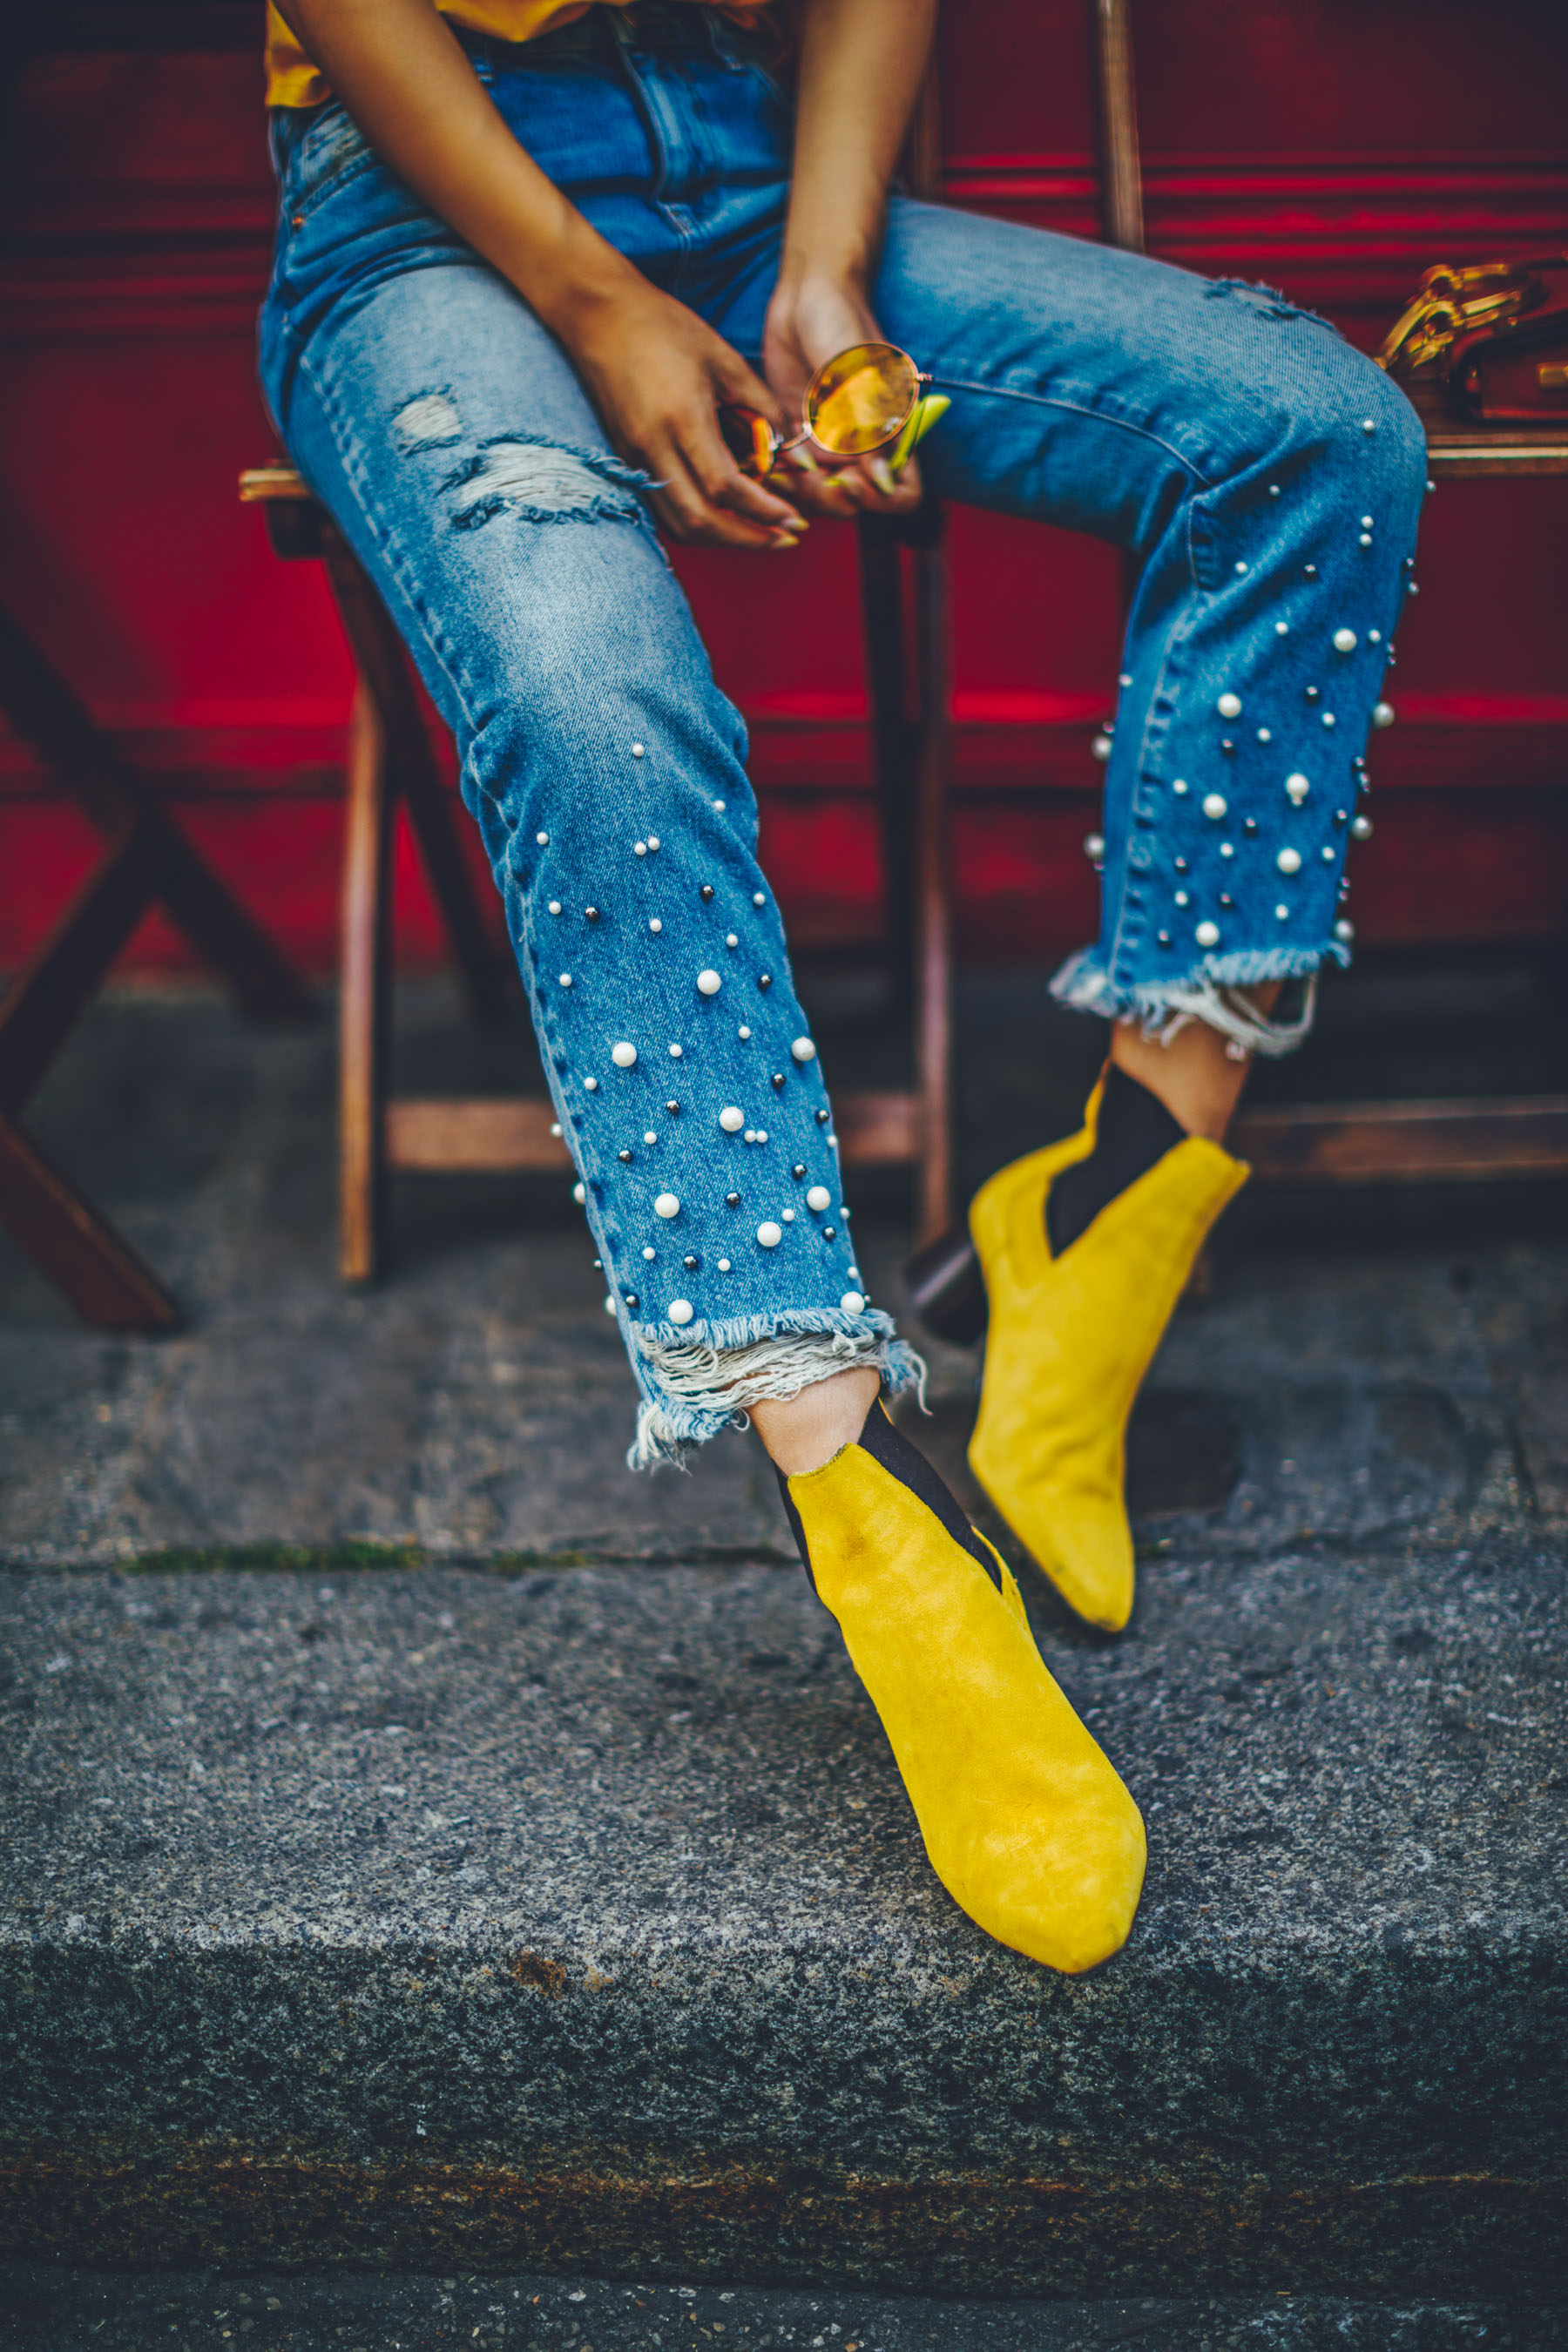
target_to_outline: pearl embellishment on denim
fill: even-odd
[[[657,1144],[658,1138],[656,1130],[646,1130],[644,1136],[645,1146],[652,1146]]]
[[[1272,499],[1279,499],[1282,494],[1282,488],[1278,482],[1268,485],[1268,494]]]
[[[1235,852],[1234,845],[1228,842],[1225,842],[1219,845],[1219,854],[1223,859],[1234,857]]]
[[[1335,861],[1336,852],[1331,845],[1325,845],[1321,852],[1323,862],[1331,864]]]
[[[1231,690],[1219,695],[1215,707],[1219,715],[1228,719],[1239,716],[1243,707],[1240,698]]]
[[[1187,795],[1189,791],[1189,785],[1185,780],[1178,778],[1173,780],[1172,788],[1173,795],[1184,797]]]
[[[654,1204],[656,1214],[666,1220],[673,1219],[679,1213],[680,1203],[679,1198],[671,1192],[666,1192],[657,1196]]]
[[[549,846],[550,836],[547,831],[538,831],[536,835],[536,842],[539,846]]]
[[[580,1205],[585,1204],[585,1192],[584,1183],[579,1181],[573,1187],[573,1199]]]
[[[1325,729],[1332,729],[1336,723],[1335,714],[1326,711],[1321,714],[1321,722]]]
[[[669,1302],[667,1307],[667,1318],[673,1324],[682,1326],[693,1320],[694,1310],[690,1303],[683,1298],[678,1298]]]
[[[1300,806],[1309,795],[1310,784],[1308,778],[1303,774],[1298,772],[1287,777],[1284,790],[1294,805]]]
[[[670,1057],[678,1060],[682,1057],[683,1048],[677,1043],[672,1043],[669,1046],[668,1050]]]
[[[1364,815],[1357,815],[1352,822],[1350,829],[1352,837],[1359,841],[1368,839],[1373,831],[1372,821]]]
[[[592,1093],[598,1090],[598,1082],[596,1077],[590,1076],[584,1078],[583,1085],[585,1092]]]
[[[1364,549],[1370,549],[1373,543],[1373,535],[1369,532],[1363,532],[1359,538],[1359,545]]]
[[[1211,921],[1205,920],[1195,928],[1194,938],[1199,947],[1209,948],[1218,945],[1220,935],[1218,927]]]
[[[548,903],[548,912],[553,917],[559,917],[563,910],[561,902],[551,899]]]
[[[752,893],[752,902],[753,906],[760,908],[765,905],[765,894],[760,891]]]
[[[752,1035],[752,1032],[749,1026],[742,1024],[737,1032],[738,1037],[743,1042],[749,1041]]]
[[[727,803],[721,798],[717,798],[712,801],[711,805],[714,811],[721,814],[725,813]]]
[[[1272,732],[1268,727],[1259,727],[1257,731],[1257,739],[1259,743],[1267,744],[1272,740]]]
[[[1108,761],[1112,753],[1112,739],[1108,733],[1099,732],[1091,741],[1091,752],[1093,757],[1101,762]]]
[[[1174,904],[1180,908],[1185,908],[1190,903],[1190,895],[1185,889],[1177,891],[1174,895]]]
[[[1279,619],[1274,625],[1276,635],[1281,636],[1289,635],[1289,623]]]
[[[637,1060],[637,1054],[636,1046],[627,1041],[620,1041],[613,1045],[611,1056],[613,1062],[618,1068],[628,1069],[635,1066]]]
[[[1363,420],[1361,430],[1368,436],[1374,434],[1377,428],[1375,420],[1371,418]]]
[[[1237,576],[1246,576],[1250,567],[1244,562],[1238,560],[1234,566],[1235,572]]]
[[[1211,793],[1205,796],[1202,804],[1205,815],[1215,822],[1222,820],[1227,813],[1227,803],[1222,795],[1216,793]]]
[[[634,843],[634,853],[639,857],[645,857],[647,853],[647,845],[645,841],[639,840]]]
[[[698,974],[696,982],[699,992],[706,996],[711,996],[719,992],[721,985],[721,975],[715,971],[706,968]]]
[[[1082,845],[1084,855],[1092,862],[1097,863],[1104,858],[1106,845],[1104,835],[1095,833],[1085,837]]]
[[[634,741],[631,746],[631,755],[636,759],[642,759],[645,755],[645,746],[639,741]]]
[[[719,1124],[724,1132],[732,1134],[741,1130],[744,1124],[743,1113],[738,1107],[729,1106],[721,1109],[719,1115]]]
[[[1280,849],[1276,861],[1278,868],[1282,874],[1292,875],[1300,870],[1302,861],[1300,852],[1290,847]]]
[[[768,1220],[758,1226],[756,1238],[761,1246],[769,1249],[776,1247],[783,1238],[781,1226]]]
[[[661,919],[656,918],[649,920],[648,927],[650,933],[657,935],[661,934],[663,926]]]
[[[1336,650],[1342,654],[1349,654],[1355,649],[1357,643],[1355,633],[1347,627],[1342,627],[1335,631],[1332,639],[1332,643]]]
[[[572,974],[568,972],[562,972],[559,976],[559,984],[564,988],[569,988],[573,984]]]
[[[1393,706],[1387,702],[1380,700],[1374,706],[1372,715],[1372,722],[1374,728],[1383,729],[1394,724],[1395,714]]]
[[[858,1315],[864,1311],[866,1305],[865,1297],[859,1291],[848,1290],[842,1295],[840,1301],[840,1311],[848,1315]]]
[[[792,1209],[786,1209],[782,1213],[782,1223],[788,1223],[794,1222],[795,1213]]]
[[[816,1051],[814,1041],[809,1036],[801,1036],[793,1041],[790,1048],[793,1058],[799,1064],[806,1065],[816,1058]]]
[[[1348,919],[1342,919],[1334,924],[1335,937],[1343,942],[1349,943],[1354,937],[1354,925]]]
[[[830,1206],[831,1196],[827,1189],[821,1185],[814,1185],[808,1189],[805,1197],[808,1208],[816,1213],[826,1212]]]
[[[727,1258],[721,1258],[716,1262],[718,1271],[727,1275],[731,1269],[731,1262]]]
[[[650,1245],[644,1247],[642,1254],[645,1262],[654,1262],[657,1258],[657,1251]]]
[[[735,950],[739,944],[738,936],[731,932],[726,935],[725,943],[727,949]]]

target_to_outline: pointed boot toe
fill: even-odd
[[[876,1407],[858,1444],[846,1447],[821,1469],[788,1480],[785,1491],[793,1524],[817,1593],[840,1624],[852,1662],[878,1709],[938,1877],[972,1919],[1000,1942],[1068,1974],[1099,1965],[1124,1942],[1136,1911],[1146,1861],[1142,1822],[1130,1794],[1043,1664],[1013,1578],[916,1450]]]
[[[1045,1196],[1054,1175],[1093,1148],[1093,1097],[1082,1133],[1000,1171],[971,1204],[971,1228],[988,1290],[989,1319],[981,1405],[969,1450],[969,1466],[999,1513],[1077,1614],[1104,1631],[1120,1632],[1130,1619],[1134,1594],[1133,1547],[1124,1501],[1126,1428],[1133,1402],[1206,1233],[1249,1172],[1246,1165],[1206,1139],[1189,1136],[1111,1201],[1058,1259],[1052,1255],[1045,1230]]]

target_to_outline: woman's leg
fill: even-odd
[[[1305,1034],[1319,966],[1350,960],[1343,866],[1365,768],[1362,755],[1407,581],[1425,474],[1425,440],[1404,396],[1328,326],[1255,287],[1209,283],[1155,261],[905,201],[895,205],[876,300],[887,331],[915,353],[953,407],[921,454],[930,482],[945,497],[1091,531],[1140,559],[1107,777],[1101,935],[1057,976],[1062,1001],[1113,1019],[1111,1062],[1079,1135],[993,1178],[971,1209],[990,1314],[984,1386],[970,1462],[994,1502],[1075,1608],[1110,1629],[1125,1623],[1132,1601],[1132,1554],[1122,1495],[1126,1417],[1206,1229],[1247,1172],[1219,1148],[1253,1054],[1286,1052]]]

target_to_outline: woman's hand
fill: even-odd
[[[800,430],[805,390],[813,373],[823,362],[856,343],[886,340],[863,293],[846,280],[826,274],[783,278],[770,305],[764,333],[764,365],[770,385],[787,418],[790,436]],[[885,514],[907,511],[920,503],[921,487],[918,467],[911,459],[894,478],[885,452],[830,468],[805,446],[780,462],[777,476],[789,480],[791,496],[810,511],[844,516],[858,511]]]
[[[763,414],[777,430],[785,427],[785,410],[773,394],[731,346],[686,306],[651,286],[628,266],[625,278],[568,304],[553,322],[620,455],[659,484],[650,499],[668,533],[688,543],[765,549],[794,545],[807,525],[790,499],[742,475],[719,431],[716,411],[721,404],[741,404]],[[786,477],[793,497],[797,476]]]

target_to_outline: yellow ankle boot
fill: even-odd
[[[1100,1091],[1097,1086],[1079,1134],[1013,1163],[986,1182],[971,1204],[970,1228],[984,1277],[989,1312],[981,1407],[969,1448],[969,1466],[1001,1515],[1076,1612],[1106,1631],[1121,1631],[1131,1612],[1134,1585],[1133,1550],[1123,1496],[1126,1426],[1135,1397],[1207,1231],[1250,1171],[1207,1139],[1188,1136],[1109,1203],[1058,1259],[1052,1255],[1044,1222],[1046,1193],[1056,1176],[1092,1150]]]
[[[859,1437],[819,1469],[782,1481],[795,1534],[817,1593],[841,1627],[849,1654],[880,1716],[937,1874],[961,1908],[995,1939],[1059,1970],[1075,1974],[1104,1961],[1126,1940],[1137,1906],[1147,1856],[1142,1819],[1128,1791],[1047,1670],[1037,1652],[1015,1580],[920,1454],[876,1405]]]

